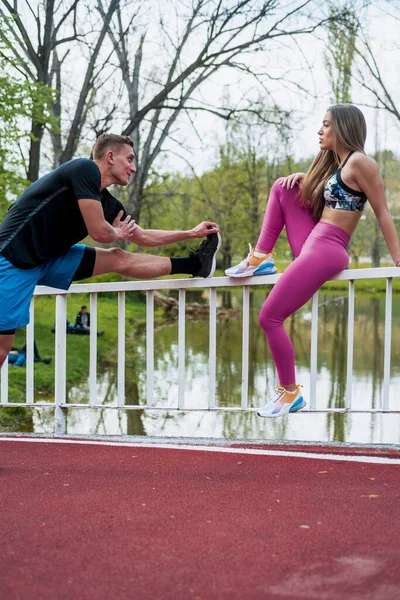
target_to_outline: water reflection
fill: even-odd
[[[400,419],[398,415],[375,415],[311,414],[293,415],[275,420],[262,420],[254,413],[212,413],[208,412],[176,413],[170,411],[146,412],[142,410],[89,412],[85,410],[69,410],[68,433],[100,433],[137,435],[213,437],[387,442],[398,443],[400,436]],[[317,408],[341,408],[345,407],[346,389],[348,308],[347,297],[320,292],[319,310]],[[354,407],[360,409],[381,407],[383,387],[384,298],[356,296],[356,305],[352,394]],[[218,304],[236,308],[239,312],[238,319],[217,319],[217,366],[216,399],[219,406],[241,406],[241,365],[242,355],[241,290],[221,293]],[[268,289],[257,289],[251,293],[251,320],[249,346],[249,406],[261,406],[275,386],[275,370],[264,335],[258,324],[258,313]],[[209,341],[208,320],[186,322],[186,359],[185,402],[187,407],[206,408],[208,401],[208,347]],[[178,406],[178,325],[174,323],[155,329],[154,394],[158,407]],[[144,332],[135,331],[127,340],[126,365],[126,404],[144,407],[146,388],[146,349]],[[311,302],[287,321],[287,325],[295,346],[298,382],[304,385],[305,396],[309,398],[309,378],[311,323]],[[395,297],[393,301],[392,359],[390,405],[394,408],[396,387],[400,386],[400,299]],[[110,365],[99,372],[97,393],[98,403],[117,405],[117,374],[115,365]],[[68,402],[88,403],[88,382],[68,390]],[[47,426],[40,422],[38,415],[35,425],[37,431]]]

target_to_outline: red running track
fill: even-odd
[[[245,454],[237,452],[166,449],[139,446],[10,441],[0,440],[0,499],[1,503],[0,556],[0,600],[50,599],[143,600],[285,599],[352,600],[400,598],[400,460],[387,464],[376,464],[312,458]]]

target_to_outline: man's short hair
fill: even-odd
[[[127,136],[120,135],[111,133],[102,133],[97,139],[93,147],[92,156],[94,160],[98,160],[103,158],[108,150],[118,151],[122,145],[129,145],[133,150],[134,146],[133,141]]]

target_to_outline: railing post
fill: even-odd
[[[125,402],[125,317],[126,319],[125,310],[125,292],[118,292],[118,406],[124,406]]]
[[[316,395],[317,373],[317,363],[318,341],[318,291],[312,296],[312,306],[311,329],[311,342],[310,365],[310,410],[316,410]]]
[[[26,332],[26,398],[27,404],[34,404],[34,297],[32,297],[30,305],[30,321],[27,327]]]
[[[391,355],[391,343],[392,321],[392,278],[387,278],[386,285],[385,312],[385,322],[384,345],[384,372],[383,395],[383,410],[389,410],[390,373]]]
[[[216,408],[216,326],[216,288],[210,288],[209,323],[209,399],[208,408]]]
[[[353,364],[354,342],[354,304],[355,284],[354,280],[349,280],[349,289],[348,312],[348,333],[347,356],[347,384],[345,406],[347,410],[351,409],[352,401],[352,389],[353,381],[352,383]]]
[[[56,294],[56,319],[55,342],[55,435],[65,435],[67,428],[67,411],[65,407],[66,399],[66,322],[67,318],[66,315],[67,299],[66,295],[60,294]]]
[[[95,292],[90,294],[90,334],[89,371],[89,405],[92,406],[97,403],[97,293]]]
[[[156,403],[154,399],[154,290],[148,290],[146,296],[146,366],[147,364],[146,373],[146,389],[147,407],[154,407]]]
[[[9,365],[8,360],[8,356],[1,367],[1,376],[0,399],[0,403],[3,404],[7,404],[8,402],[8,367]]]
[[[184,289],[179,289],[179,302],[178,325],[178,409],[184,409],[185,403],[185,299],[186,293]]]
[[[241,398],[241,408],[244,409],[248,408],[248,387],[249,365],[249,338],[250,320],[249,316],[250,302],[250,290],[249,286],[243,286],[243,298],[242,321],[242,375]]]

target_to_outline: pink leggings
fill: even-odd
[[[324,222],[315,223],[311,214],[309,206],[300,207],[298,186],[288,190],[280,185],[282,179],[278,179],[272,187],[265,214],[262,229],[256,247],[266,252],[271,251],[280,233],[285,225],[290,247],[296,257],[279,279],[266,299],[259,316],[259,322],[266,335],[273,359],[277,369],[279,384],[285,386],[296,382],[295,375],[294,351],[292,342],[283,325],[285,320],[304,305],[324,283],[347,267],[349,259],[346,249],[351,237],[340,228]]]

